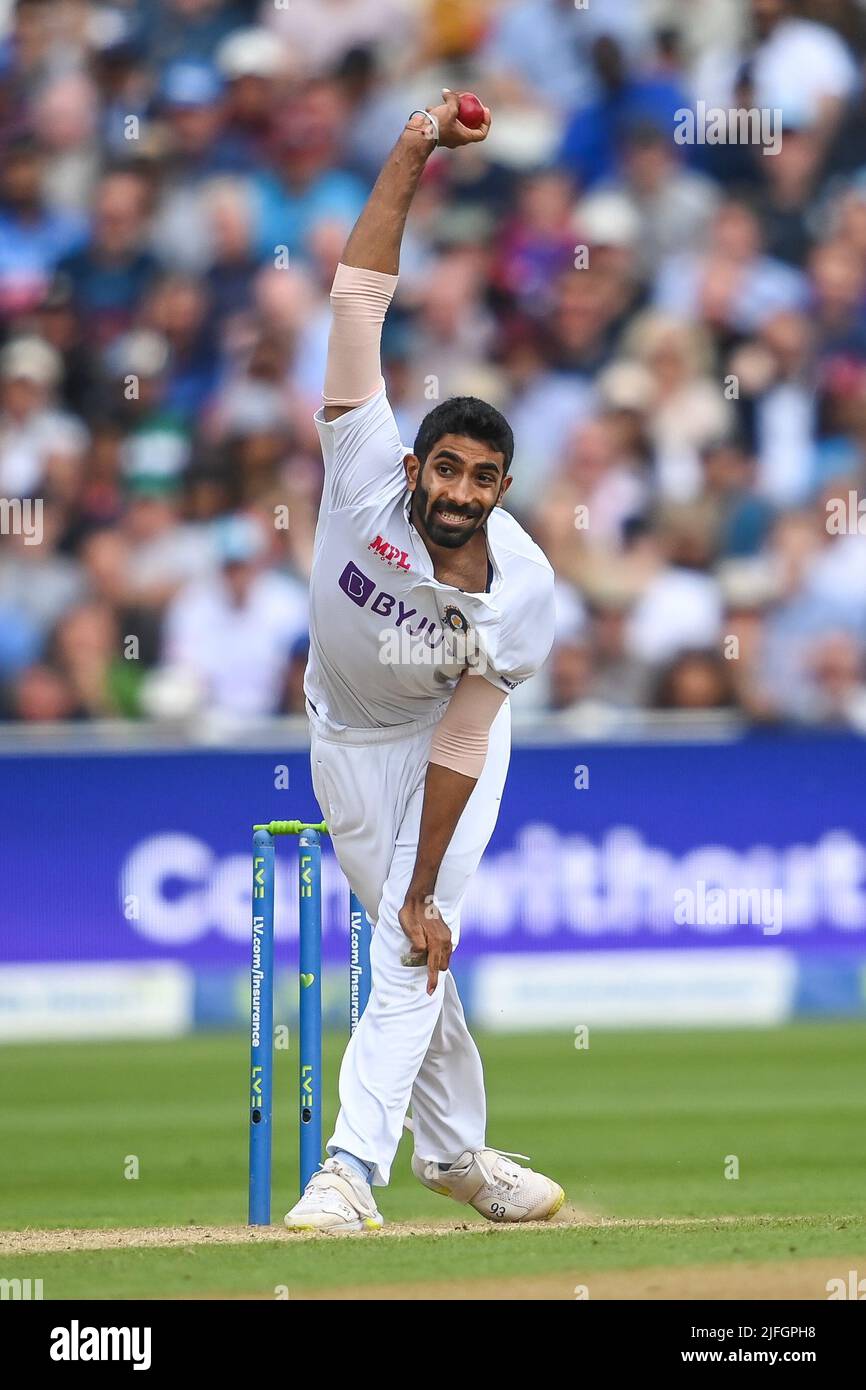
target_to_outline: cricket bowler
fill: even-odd
[[[444,90],[442,104],[411,114],[346,244],[329,296],[333,312],[322,407],[314,416],[324,456],[324,483],[311,578],[311,642],[305,681],[313,786],[342,872],[373,920],[370,1000],[343,1057],[339,1082],[340,1111],[325,1159],[284,1221],[292,1229],[358,1233],[383,1226],[372,1189],[386,1184],[410,1106],[414,1148],[412,1172],[430,1190],[470,1205],[492,1222],[521,1222],[550,1218],[565,1201],[560,1185],[487,1144],[484,1075],[448,962],[459,938],[462,900],[496,824],[510,756],[510,691],[535,673],[549,655],[554,635],[554,572],[542,551],[503,506],[514,448],[512,430],[497,409],[474,397],[447,398],[425,417],[411,449],[401,442],[381,373],[381,329],[396,288],[405,222],[427,160],[438,145],[451,150],[487,138],[490,110],[476,130],[460,122],[457,94]]]

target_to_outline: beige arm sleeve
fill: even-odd
[[[481,676],[465,673],[458,682],[444,715],[435,729],[428,761],[446,767],[475,779],[480,776],[487,756],[490,728],[507,695]]]
[[[399,277],[381,272],[348,266],[340,262],[337,267],[330,295],[333,317],[330,334],[323,398],[325,406],[359,406],[374,397],[383,385],[380,356],[382,327]]]

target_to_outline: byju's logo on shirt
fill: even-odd
[[[425,642],[432,647],[442,642],[444,635],[443,628],[425,617],[418,618],[418,609],[407,607],[401,599],[381,589],[377,591],[377,585],[350,561],[339,576],[338,585],[356,605],[363,607],[369,606],[368,610],[383,618],[391,616],[394,620],[394,629],[401,630],[406,624],[406,629],[413,637],[425,633]],[[414,626],[408,625],[411,618],[417,619]],[[368,602],[374,594],[373,602]]]
[[[374,552],[390,566],[402,571],[409,571],[411,567],[409,563],[407,552],[401,550],[377,534],[367,548]]]

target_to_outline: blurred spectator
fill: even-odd
[[[90,341],[97,347],[107,345],[130,325],[157,270],[157,263],[144,246],[148,205],[148,187],[142,175],[130,169],[105,174],[96,192],[90,238],[82,249],[61,262],[61,270],[70,282],[77,312],[87,324]]]
[[[695,255],[672,253],[661,265],[656,285],[655,301],[658,307],[687,318],[702,316],[718,331],[733,334],[759,330],[768,317],[777,312],[804,308],[807,302],[808,288],[803,276],[792,268],[763,254],[761,225],[746,203],[732,199],[717,210],[710,233],[707,252]]]
[[[757,555],[762,549],[774,517],[772,506],[754,493],[754,463],[735,442],[709,443],[702,451],[704,470],[704,494],[713,518],[716,552],[721,558]]]
[[[815,126],[824,139],[838,122],[845,100],[854,93],[858,80],[857,69],[850,51],[840,35],[827,26],[799,16],[799,0],[750,0],[753,35],[746,52],[717,51],[708,56],[707,64],[698,71],[697,82],[713,105],[730,106],[738,69],[744,58],[750,65],[754,102],[758,108],[781,109],[785,116]]]
[[[159,106],[166,122],[167,151],[161,166],[158,203],[151,233],[151,245],[163,265],[199,274],[207,268],[211,255],[203,187],[207,180],[218,175],[241,174],[248,168],[249,148],[239,133],[227,131],[224,120],[223,85],[217,69],[208,63],[183,61],[171,64],[162,77]]]
[[[815,437],[818,424],[814,384],[814,353],[813,332],[807,316],[786,311],[767,320],[757,338],[748,342],[730,359],[730,368],[738,382],[741,417],[754,444],[758,459],[755,489],[777,506],[797,505],[809,495],[813,481]]]
[[[126,576],[127,592],[131,599],[140,605],[162,607],[189,578],[210,574],[214,561],[212,542],[205,528],[193,523],[182,523],[180,513],[179,481],[174,477],[136,473],[130,479],[128,486],[128,507],[123,529],[127,550]]]
[[[322,76],[332,71],[348,51],[361,45],[375,44],[386,56],[389,65],[399,66],[407,54],[413,52],[418,41],[419,25],[418,5],[412,0],[292,0],[291,5],[276,7],[266,1],[260,9],[260,22],[271,27],[298,55],[302,54],[305,72],[314,77]]]
[[[629,354],[648,371],[651,381],[652,407],[647,431],[653,452],[656,482],[661,496],[678,501],[692,500],[701,487],[700,451],[707,443],[725,436],[734,427],[733,411],[712,375],[714,368],[711,339],[706,332],[684,320],[650,312],[635,319],[629,329],[625,344]]]
[[[83,216],[89,208],[99,168],[99,155],[94,139],[98,113],[98,94],[91,80],[81,72],[64,72],[51,80],[41,91],[33,113],[33,124],[45,156],[44,192],[49,206]]]
[[[232,147],[240,153],[248,165],[265,158],[275,111],[289,89],[300,81],[302,68],[297,55],[275,34],[262,27],[235,30],[223,41],[216,55],[217,66],[226,84],[223,118],[224,129]]]
[[[290,257],[310,258],[310,240],[318,222],[334,218],[344,226],[346,237],[360,214],[369,190],[358,178],[335,167],[343,112],[338,90],[334,84],[322,82],[309,86],[300,98],[290,103],[277,117],[273,138],[274,173],[262,171],[253,178],[256,213],[256,244],[259,257],[275,265],[283,247]]]
[[[705,241],[718,207],[719,195],[711,181],[703,175],[685,168],[667,133],[643,121],[625,132],[622,140],[620,189],[632,214],[637,219],[636,240],[639,250],[639,263],[645,274],[656,274],[665,257],[686,255],[697,250]]]
[[[221,569],[219,575],[183,590],[168,609],[163,656],[164,666],[191,672],[197,678],[210,711],[250,717],[275,713],[279,707],[282,681],[293,645],[306,630],[308,601],[302,584],[263,569],[264,540],[257,523],[247,516],[227,518],[218,530],[217,549]]]
[[[589,58],[599,95],[587,104],[578,106],[566,124],[558,159],[570,172],[579,186],[586,188],[616,174],[622,148],[631,130],[640,124],[657,131],[662,142],[672,148],[675,112],[686,104],[686,96],[678,81],[671,75],[658,72],[631,73],[622,47],[612,36],[604,35],[593,44]]]
[[[546,171],[526,178],[518,191],[517,205],[513,217],[503,228],[500,242],[490,274],[490,282],[508,301],[526,312],[537,314],[550,307],[554,281],[560,272],[572,266],[574,261],[574,236],[569,226],[572,192],[568,181],[554,171]]]
[[[0,171],[0,319],[8,320],[35,306],[44,295],[52,273],[58,263],[84,240],[86,228],[83,218],[73,213],[52,208],[46,202],[43,190],[44,162],[42,149],[27,137],[20,137],[5,148]]]
[[[732,708],[737,701],[727,664],[719,655],[702,650],[681,652],[661,673],[656,684],[652,705],[656,710],[718,710]]]
[[[597,97],[600,88],[593,74],[591,55],[593,41],[603,36],[618,38],[626,45],[630,59],[638,52],[646,35],[639,0],[622,0],[618,5],[576,7],[573,0],[517,0],[513,5],[500,9],[494,16],[492,29],[481,58],[484,71],[493,82],[493,97],[532,104],[539,100],[564,113]]]
[[[866,734],[866,684],[864,680],[864,660],[862,648],[851,634],[842,632],[825,636],[810,654],[808,671],[812,684],[812,700],[808,715],[810,722],[838,729],[852,729]]]
[[[0,352],[0,495],[7,497],[32,497],[44,480],[47,460],[59,432],[73,428],[76,422],[58,410],[54,402],[62,368],[60,355],[39,337],[27,336],[13,339]]]
[[[222,41],[244,21],[244,5],[227,3],[223,0],[143,0],[149,56],[157,71],[173,60],[206,61],[211,59]]]
[[[61,618],[55,631],[50,652],[52,663],[65,680],[73,701],[74,717],[92,719],[134,715],[137,711],[136,688],[139,677],[138,663],[123,659],[116,615],[109,604],[92,599],[74,607]]]
[[[694,510],[671,508],[661,535],[666,564],[650,581],[630,615],[626,640],[628,653],[645,664],[657,666],[674,658],[688,648],[713,649],[721,636],[722,598],[717,579],[709,571],[713,555],[711,534]]]

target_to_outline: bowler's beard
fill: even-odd
[[[458,549],[470,541],[487,519],[489,512],[479,512],[469,509],[446,507],[447,512],[466,517],[474,523],[457,529],[438,522],[436,518],[436,508],[442,505],[437,503],[432,509],[428,492],[424,487],[419,478],[414,493],[414,506],[428,536],[434,544],[447,548]]]

